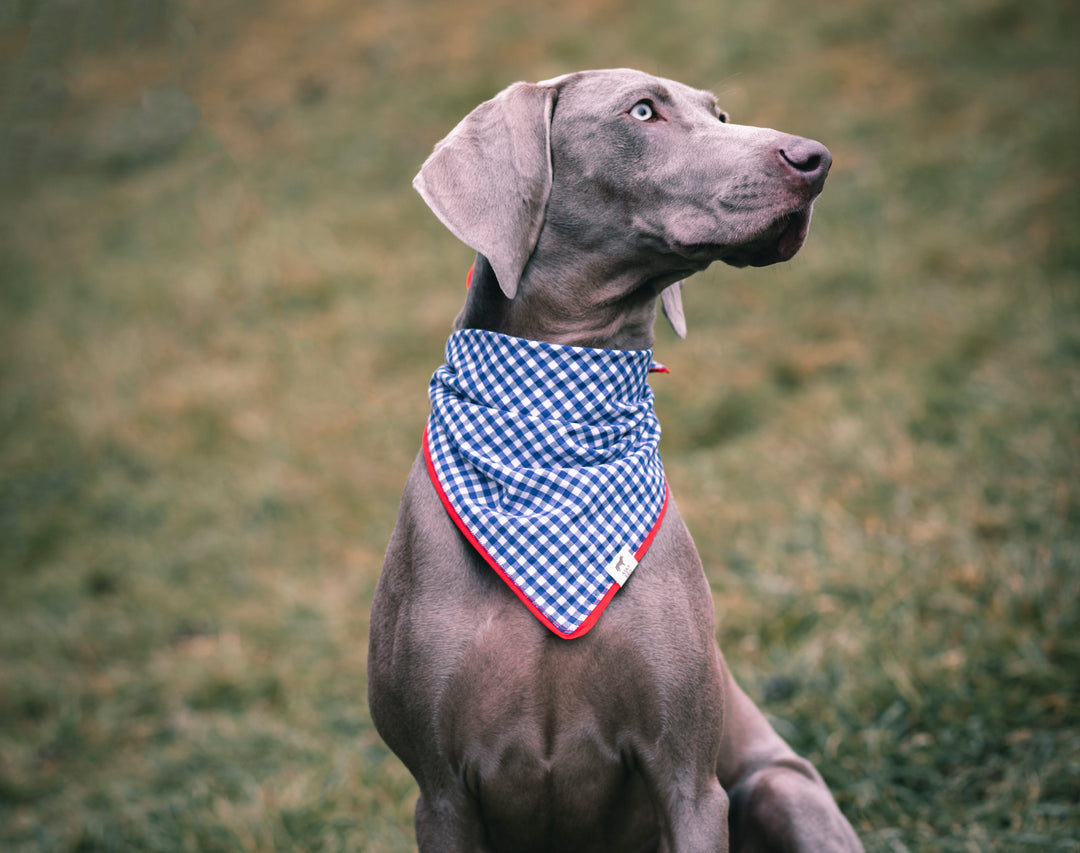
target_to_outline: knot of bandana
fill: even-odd
[[[587,632],[651,543],[666,508],[667,485],[658,450],[660,430],[647,377],[652,365],[651,350],[628,351],[579,348],[526,340],[480,330],[460,330],[449,337],[445,364],[434,373],[429,390],[432,406],[423,444],[429,473],[451,517],[473,545],[542,623],[564,639]]]

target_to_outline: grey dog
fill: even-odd
[[[558,639],[533,617],[454,526],[419,456],[409,475],[371,610],[368,701],[378,731],[419,783],[415,830],[421,851],[855,851],[863,849],[818,772],[783,741],[733,679],[715,642],[712,600],[699,555],[673,501],[636,573],[586,637]],[[806,240],[811,210],[831,166],[831,153],[820,143],[768,129],[730,124],[712,94],[639,72],[623,69],[574,73],[534,85],[518,82],[476,108],[435,149],[413,184],[441,221],[478,254],[471,286],[455,325],[570,346],[643,350],[651,347],[658,300],[678,335],[686,334],[680,289],[682,280],[719,259],[734,266],[761,266],[790,259]]]

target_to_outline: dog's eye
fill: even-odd
[[[637,120],[644,122],[650,121],[654,116],[654,111],[650,103],[646,101],[641,101],[634,105],[630,111],[630,115]]]

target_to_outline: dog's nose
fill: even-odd
[[[790,137],[779,150],[780,159],[791,175],[810,187],[816,192],[820,190],[831,166],[832,160],[831,154],[825,146],[816,141],[799,137]]]

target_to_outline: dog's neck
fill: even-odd
[[[667,272],[645,269],[639,264],[593,270],[579,266],[539,263],[536,257],[528,265],[513,300],[505,296],[487,259],[478,253],[465,305],[454,324],[456,329],[475,328],[549,343],[610,349],[636,350],[652,348],[657,298],[663,288],[687,275],[690,271]]]

